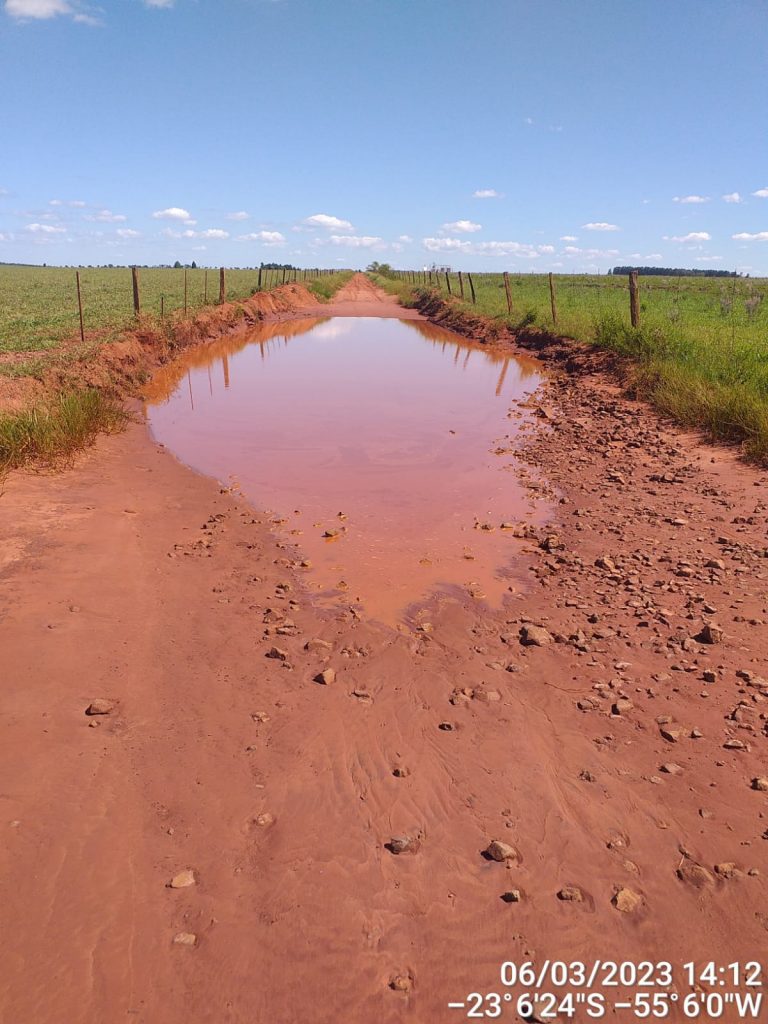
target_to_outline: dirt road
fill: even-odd
[[[142,424],[102,441],[62,474],[9,477],[0,500],[0,837],[0,1018],[10,1024],[155,1024],[433,1022],[465,1019],[446,1004],[499,988],[498,967],[503,960],[752,960],[768,948],[768,689],[766,475],[671,431],[599,376],[555,376],[539,397],[540,424],[524,455],[560,502],[554,522],[519,544],[531,584],[503,613],[445,600],[425,608],[405,634],[360,619],[343,606],[334,614],[313,609],[262,515],[152,445]],[[324,314],[411,316],[358,278]],[[508,845],[501,862],[482,855],[493,839]],[[108,701],[109,715],[84,713],[96,700]],[[330,686],[313,681],[325,669],[336,670]]]

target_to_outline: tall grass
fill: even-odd
[[[308,284],[308,290],[321,301],[329,301],[341,287],[349,281],[353,275],[353,271],[339,271],[315,279]]]
[[[451,274],[452,305],[469,313],[482,315],[513,331],[538,330],[587,342],[625,356],[628,380],[636,392],[685,426],[701,429],[712,439],[742,443],[748,455],[768,464],[768,282],[761,279],[641,278],[641,327],[630,326],[627,281],[625,277],[560,275],[555,278],[558,317],[556,325],[552,317],[547,275],[509,275],[513,309],[510,315],[501,274],[472,274],[477,303],[472,304],[465,274],[465,301],[460,300],[457,274]],[[403,278],[377,278],[377,282],[409,305],[414,303],[417,289]],[[448,298],[445,276],[435,277],[432,292]]]
[[[85,389],[62,394],[48,402],[41,403],[27,410],[0,414],[0,473],[32,461],[50,465],[58,464],[93,441],[97,434],[102,432],[113,433],[122,429],[129,418],[119,403],[95,389]]]

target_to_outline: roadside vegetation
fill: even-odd
[[[113,433],[123,428],[129,416],[118,402],[95,389],[85,389],[58,395],[55,399],[37,404],[29,409],[0,416],[0,475],[29,461],[49,466],[57,465],[93,441],[96,435],[103,432]]]
[[[558,275],[553,278],[557,318],[553,318],[548,275],[509,275],[511,314],[502,274],[471,274],[476,302],[472,303],[468,275],[438,273],[425,273],[395,271],[380,263],[371,273],[377,283],[411,306],[438,296],[466,314],[485,316],[509,331],[570,337],[613,351],[624,358],[628,384],[638,394],[685,426],[702,430],[713,440],[743,443],[746,455],[768,463],[768,280],[739,278],[640,277],[640,324],[631,327],[627,278],[622,275]]]
[[[108,380],[105,387],[85,387],[91,368],[109,343],[125,339],[136,328],[148,343],[173,348],[176,328],[219,301],[219,271],[200,268],[140,268],[141,315],[134,316],[131,268],[83,268],[79,269],[85,336],[81,341],[75,268],[0,265],[0,473],[29,462],[50,465],[61,462],[91,442],[98,433],[119,431],[128,419]],[[226,298],[234,317],[245,315],[244,307],[235,305],[254,295],[291,283],[304,284],[321,301],[328,301],[352,275],[351,271],[307,271],[272,265],[258,269],[226,270]],[[26,393],[36,396],[25,402]]]

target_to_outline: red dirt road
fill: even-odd
[[[100,442],[65,473],[10,476],[0,499],[0,930],[0,1019],[9,1024],[152,1024],[440,1022],[465,1019],[446,1005],[473,992],[499,991],[498,967],[503,960],[754,960],[768,949],[768,794],[754,781],[768,777],[767,475],[674,433],[599,377],[554,377],[540,398],[542,416],[525,454],[561,501],[555,521],[520,545],[531,586],[501,613],[446,600],[428,607],[405,635],[359,619],[341,605],[336,615],[313,608],[261,514],[152,445],[142,424]],[[411,316],[358,282],[323,313]],[[517,855],[501,864],[481,855],[494,838],[512,846]],[[418,840],[416,851],[394,854],[384,845],[402,835]],[[97,698],[113,702],[110,715],[84,714]],[[171,879],[190,868],[195,885],[169,889]],[[529,625],[540,627],[541,647],[520,642]],[[330,686],[312,679],[326,667],[337,673]]]

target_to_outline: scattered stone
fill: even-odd
[[[634,913],[642,904],[643,900],[640,894],[626,887],[621,887],[614,895],[611,901],[614,907],[622,913]]]
[[[190,869],[186,869],[178,874],[168,883],[168,887],[174,889],[180,889],[196,885],[196,878],[194,870]]]
[[[409,777],[410,773],[410,769],[405,766],[396,766],[392,771],[393,776],[399,778],[405,778]]]
[[[443,722],[439,724],[439,729],[443,731],[449,732],[454,730],[454,725],[449,722]]]
[[[521,858],[519,852],[512,846],[500,840],[492,840],[484,852],[487,859],[502,863],[510,861],[519,862]]]
[[[723,745],[724,749],[749,752],[750,748],[748,744],[741,740],[732,738],[725,741]]]
[[[715,672],[711,670],[705,670],[702,676],[703,680],[708,683],[713,683],[717,681],[717,676]]]
[[[696,863],[686,862],[677,869],[677,874],[680,879],[698,889],[702,889],[714,883],[714,879],[711,873],[704,867]]]
[[[735,863],[731,862],[724,862],[715,865],[714,870],[721,878],[727,879],[731,879],[740,873]]]
[[[553,642],[553,637],[546,629],[533,625],[522,626],[520,633],[520,643],[526,646],[532,646],[543,647]]]
[[[88,716],[99,716],[112,714],[116,706],[114,701],[106,699],[96,699],[90,703],[84,712]]]
[[[520,889],[513,889],[502,894],[501,899],[507,903],[519,903],[522,899],[522,895]]]
[[[752,789],[762,792],[768,792],[768,777],[754,777],[751,783]]]
[[[630,700],[621,698],[612,704],[612,710],[613,714],[619,716],[633,709],[633,705]]]
[[[678,775],[682,773],[683,769],[679,764],[672,762],[666,762],[661,765],[659,770],[667,774],[674,775]]]
[[[172,943],[190,947],[194,947],[197,942],[197,937],[195,934],[186,932],[180,932],[175,935]]]
[[[273,815],[269,812],[262,812],[254,818],[254,822],[258,827],[265,828],[271,826],[275,820]]]
[[[576,902],[580,903],[584,901],[584,896],[582,892],[578,887],[571,886],[567,886],[560,889],[557,894],[558,899],[565,902]]]
[[[704,564],[708,568],[713,568],[721,571],[725,570],[725,563],[720,559],[710,559]]]
[[[265,657],[285,662],[288,657],[288,653],[284,650],[278,647],[273,646],[266,652]]]
[[[410,972],[394,975],[389,982],[389,986],[392,990],[402,992],[410,992],[413,987],[413,977]]]
[[[328,668],[319,673],[314,677],[315,681],[323,685],[330,685],[335,681],[336,673],[334,669]]]
[[[714,623],[708,623],[703,628],[699,634],[694,638],[699,642],[712,645],[721,643],[724,636],[724,631],[720,626]]]
[[[326,650],[332,650],[332,644],[324,640],[318,638],[314,638],[307,641],[304,646],[304,649],[310,652],[316,652]]]
[[[394,855],[399,855],[405,853],[409,853],[413,854],[417,853],[421,845],[421,836],[412,836],[404,835],[391,838],[389,842],[385,844],[385,848]]]
[[[660,734],[667,742],[674,743],[678,742],[682,731],[678,729],[670,729],[663,726],[660,730]]]

